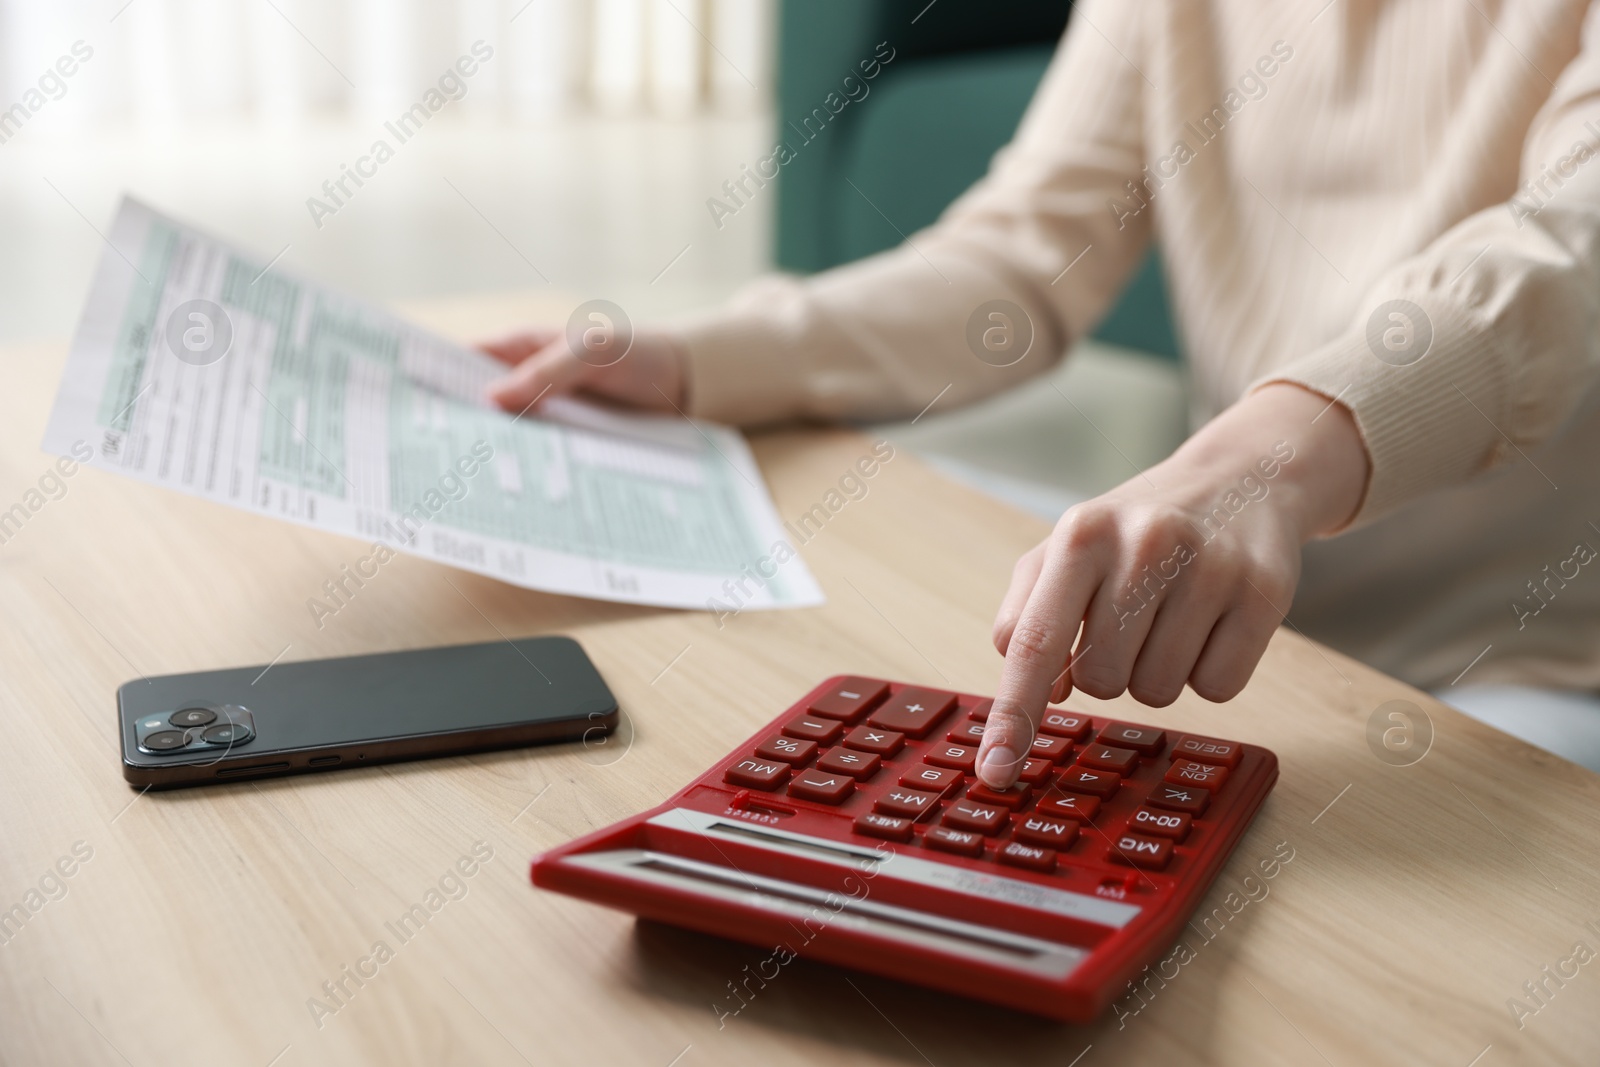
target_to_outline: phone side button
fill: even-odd
[[[308,762],[308,766],[318,767],[335,765],[341,762],[342,757],[338,755],[312,757]]]
[[[226,777],[263,772],[267,772],[287,769],[291,766],[286,760],[272,763],[220,768],[216,772],[217,777]]]

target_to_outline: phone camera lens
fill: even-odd
[[[251,729],[243,723],[235,722],[224,722],[209,727],[201,735],[204,741],[215,744],[240,744],[249,739],[252,735]]]
[[[159,730],[146,736],[141,743],[148,750],[160,752],[171,751],[184,747],[187,743],[187,734],[181,730]]]
[[[189,728],[203,726],[215,721],[217,717],[217,713],[207,708],[192,707],[180,710],[172,714],[169,720],[171,725],[182,728]]]

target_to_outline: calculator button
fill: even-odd
[[[1070,848],[1079,834],[1079,823],[1070,819],[1057,819],[1038,816],[1028,816],[1018,823],[1013,834],[1014,841],[1060,850]]]
[[[842,680],[828,692],[814,700],[807,707],[812,714],[853,723],[859,721],[869,708],[881,700],[888,690],[888,684],[857,677],[849,677]]]
[[[969,714],[969,718],[980,722],[986,722],[992,709],[993,703],[993,699],[984,699],[970,709]]]
[[[913,823],[910,819],[868,812],[855,819],[854,828],[857,833],[897,841],[905,842],[911,840]]]
[[[1239,743],[1192,735],[1183,735],[1175,744],[1172,751],[1172,759],[1185,758],[1198,762],[1226,767],[1231,769],[1237,767],[1242,754],[1242,747]]]
[[[840,721],[819,717],[802,717],[791,721],[782,728],[782,733],[788,736],[805,740],[810,740],[825,745],[832,744],[845,729]]]
[[[1014,840],[1006,843],[998,849],[996,857],[1000,862],[1032,870],[1047,872],[1054,871],[1056,864],[1056,854],[1051,848],[1034,846]]]
[[[881,814],[906,817],[915,820],[930,811],[935,810],[941,795],[937,792],[927,792],[910,788],[891,790],[878,798],[873,805],[875,811]]]
[[[999,804],[1013,810],[1018,809],[1025,805],[1031,793],[1027,786],[1017,786],[1001,791],[993,790],[979,782],[969,787],[966,794],[967,798],[981,804]]]
[[[1213,792],[1221,788],[1226,779],[1228,772],[1225,768],[1207,765],[1184,759],[1173,761],[1164,778],[1165,782],[1176,785],[1194,785]]]
[[[1042,815],[1073,819],[1083,822],[1092,821],[1102,801],[1092,796],[1078,795],[1057,795],[1040,801],[1036,810]]]
[[[757,756],[770,760],[775,760],[798,766],[807,763],[816,754],[818,745],[813,741],[780,736],[766,740],[754,750]]]
[[[985,805],[966,800],[955,802],[946,812],[941,821],[946,826],[963,830],[969,830],[987,835],[995,833],[1005,824],[1009,810],[1001,805]]]
[[[1058,779],[1058,784],[1061,789],[1071,792],[1083,793],[1104,799],[1108,799],[1116,793],[1121,783],[1121,777],[1114,772],[1098,770],[1075,764],[1064,771]]]
[[[942,827],[931,827],[924,836],[923,841],[927,847],[974,857],[981,856],[984,849],[983,838],[978,834]]]
[[[1112,771],[1126,777],[1137,765],[1138,753],[1133,750],[1114,747],[1096,743],[1089,746],[1079,755],[1077,763],[1099,769]]]
[[[862,751],[873,752],[885,757],[891,756],[903,746],[904,735],[897,732],[866,726],[856,726],[845,735],[842,742],[844,746]]]
[[[955,706],[956,698],[951,694],[923,688],[906,688],[873,713],[868,721],[874,725],[901,732],[916,738],[923,738]]]
[[[1035,758],[1027,758],[1024,762],[1019,772],[1019,780],[1031,785],[1039,785],[1048,779],[1053,769],[1052,764],[1047,760]]]
[[[1186,813],[1195,818],[1204,813],[1209,801],[1209,794],[1202,789],[1193,786],[1159,783],[1146,800],[1147,804],[1162,808]]]
[[[972,722],[968,721],[959,724],[948,732],[946,739],[952,742],[971,745],[978,745],[984,736],[985,726],[983,722]]]
[[[814,769],[802,772],[790,783],[787,791],[790,796],[826,804],[838,804],[851,795],[855,787],[855,780],[846,774],[830,774]]]
[[[1047,708],[1039,727],[1041,732],[1073,740],[1080,740],[1085,736],[1091,725],[1091,720],[1086,716],[1080,714],[1049,709]]]
[[[1071,742],[1064,738],[1044,735],[1039,735],[1034,738],[1028,754],[1033,757],[1047,760],[1051,762],[1059,762],[1071,748]]]
[[[1158,755],[1165,744],[1166,736],[1164,731],[1153,728],[1136,726],[1128,723],[1112,722],[1099,732],[1096,740],[1110,745],[1134,749],[1144,755]]]
[[[782,784],[789,776],[791,770],[788,763],[747,758],[725,771],[724,779],[727,783],[749,788],[766,790],[773,789]]]
[[[1171,858],[1173,846],[1172,840],[1146,837],[1130,833],[1117,838],[1108,858],[1131,865],[1148,869],[1159,870],[1165,867]]]
[[[968,774],[973,774],[977,749],[970,747],[951,744],[936,746],[924,755],[924,762],[943,767],[952,768]]]
[[[859,780],[868,778],[877,771],[882,758],[875,754],[852,751],[842,748],[834,748],[824,755],[816,764],[817,770],[829,773],[840,773],[848,775]]]
[[[1176,842],[1181,842],[1188,833],[1191,823],[1191,816],[1180,812],[1169,811],[1148,807],[1143,807],[1135,811],[1129,822],[1129,830],[1160,837],[1170,837]]]
[[[959,770],[922,765],[910,767],[901,777],[900,784],[916,789],[932,791],[942,794],[954,785],[960,782],[963,776]]]

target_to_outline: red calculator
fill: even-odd
[[[1090,1021],[1125,991],[1126,983],[1169,949],[1277,779],[1277,759],[1261,747],[1049,708],[1016,787],[999,793],[976,781],[973,763],[992,699],[902,683],[842,675],[824,682],[662,805],[542,854],[531,865],[535,885],[665,922],[1074,1022]]]

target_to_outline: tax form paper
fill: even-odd
[[[649,605],[712,609],[793,607],[821,603],[821,591],[789,541],[743,437],[731,429],[676,417],[623,415],[564,399],[518,417],[495,409],[483,399],[484,386],[505,369],[490,357],[440,339],[361,301],[340,295],[125,200],[101,256],[42,445],[55,454],[92,452],[91,465],[253,512],[364,540],[533,589]]]

